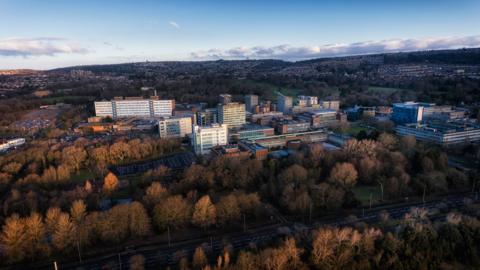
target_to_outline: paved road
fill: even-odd
[[[120,254],[112,254],[89,258],[84,258],[83,262],[58,263],[59,269],[76,269],[80,267],[84,269],[100,269],[110,261],[116,264],[117,269],[127,269],[129,259],[132,255],[141,254],[146,258],[146,267],[173,265],[177,263],[174,256],[175,252],[182,251],[189,256],[192,255],[196,247],[203,244],[212,250],[214,254],[219,254],[226,243],[231,244],[236,251],[247,247],[252,243],[261,243],[283,235],[287,232],[295,232],[301,230],[312,230],[322,226],[343,226],[351,224],[352,221],[346,216],[340,217],[323,218],[312,224],[306,224],[289,222],[256,229],[254,231],[240,232],[229,235],[216,235],[209,238],[197,239],[183,242],[173,243],[170,247],[166,244],[139,246],[131,249]],[[447,211],[464,207],[466,198],[472,198],[468,195],[453,195],[421,203],[418,202],[388,205],[371,209],[364,212],[360,211],[354,212],[358,217],[356,221],[361,221],[369,223],[374,223],[379,221],[379,214],[383,211],[388,211],[391,218],[401,218],[407,213],[409,213],[412,207],[424,207],[431,210],[442,208]],[[44,265],[35,267],[30,266],[30,269],[53,269],[53,264]]]

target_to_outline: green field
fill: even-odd
[[[372,197],[372,204],[380,203],[381,199],[381,190],[379,185],[373,186],[366,186],[364,185],[360,186],[360,185],[353,188],[352,189],[353,193],[354,193],[356,198],[362,203],[362,205],[368,206],[370,201],[370,194]]]
[[[368,130],[367,128],[363,127],[350,127],[344,132],[347,134],[352,136],[356,136],[360,131],[364,131],[367,132]]]

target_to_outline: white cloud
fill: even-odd
[[[205,51],[200,51],[191,53],[191,58],[202,60],[227,59],[268,59],[299,60],[314,58],[353,55],[410,51],[425,50],[452,49],[468,47],[480,47],[480,35],[475,36],[459,37],[428,38],[416,39],[393,39],[377,41],[369,41],[346,44],[329,44],[317,46],[303,46],[297,47],[286,44],[282,45],[267,47],[262,46],[248,47],[239,47],[228,49],[213,49]]]
[[[177,29],[180,29],[180,25],[178,23],[174,21],[170,21],[168,24],[173,27]]]
[[[25,57],[32,56],[43,56],[41,55],[53,56],[59,54],[84,54],[88,52],[87,48],[82,48],[77,44],[70,42],[66,39],[53,37],[39,37],[37,38],[14,38],[0,39],[0,56],[21,56]]]

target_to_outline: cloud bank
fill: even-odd
[[[0,39],[0,56],[20,56],[24,57],[35,56],[53,56],[59,54],[84,54],[89,51],[85,48],[81,48],[78,44],[72,43],[65,39],[53,37],[40,37],[38,38],[14,38]]]
[[[296,47],[287,44],[269,47],[258,46],[252,47],[237,47],[225,50],[221,49],[213,49],[205,51],[194,52],[190,54],[191,58],[199,60],[232,59],[230,60],[241,59],[281,59],[290,61],[324,57],[355,55],[365,54],[384,53],[413,51],[426,50],[452,49],[468,47],[480,47],[480,35],[475,36],[411,39],[393,39],[377,41],[369,41],[346,44],[331,44],[316,46],[306,46]]]

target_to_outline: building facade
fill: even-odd
[[[283,96],[285,95],[279,93],[278,95],[277,102],[277,107],[278,111],[282,112],[285,114],[290,113],[291,109],[293,105],[293,101],[292,97],[287,96]]]
[[[477,123],[468,123],[464,121],[459,122],[446,122],[422,124],[412,124],[398,125],[395,129],[398,136],[406,136],[410,135],[415,136],[416,140],[424,141],[446,146],[451,145],[468,143],[480,141],[480,125]]]
[[[246,117],[245,104],[237,103],[229,103],[227,104],[219,104],[217,108],[218,112],[218,121],[220,124],[224,124],[228,126],[228,128],[237,128],[241,126],[246,123]]]
[[[245,102],[246,110],[249,112],[253,112],[255,106],[259,105],[258,95],[246,95],[245,98]]]
[[[192,117],[172,117],[170,118],[165,118],[158,121],[159,130],[160,138],[182,138],[192,134]]]
[[[339,121],[337,118],[337,112],[334,110],[328,109],[324,109],[322,110],[318,110],[310,112],[304,113],[298,116],[298,119],[310,122],[311,127],[316,128],[328,127],[332,127],[338,125]]]
[[[397,124],[405,124],[418,123],[423,120],[424,108],[434,106],[435,104],[426,103],[410,102],[405,102],[403,103],[397,103],[393,104],[392,111],[392,120]]]
[[[199,111],[195,114],[197,114],[196,120],[197,118],[197,125],[201,126],[205,126],[210,125],[216,123],[218,123],[218,120],[217,116],[218,116],[216,108],[209,108],[202,111]]]
[[[202,127],[195,125],[193,128],[192,141],[192,145],[196,154],[206,154],[210,153],[210,148],[221,145],[228,145],[228,131],[226,125],[218,124],[213,124],[209,126]]]
[[[175,106],[175,100],[160,100],[156,98],[147,99],[139,98],[129,98],[121,99],[117,98],[110,101],[100,101],[94,102],[96,116],[117,118],[126,117],[167,117],[172,115],[172,112]]]

